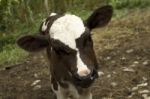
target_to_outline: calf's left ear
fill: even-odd
[[[49,45],[48,38],[44,36],[40,35],[26,35],[28,36],[24,36],[18,39],[17,42],[18,46],[25,50],[29,52],[32,52],[39,51],[45,48]]]
[[[102,27],[108,24],[108,23],[111,19],[113,13],[113,9],[112,6],[108,5],[106,6],[104,6],[95,10],[87,20],[86,20],[85,24],[91,31],[93,28]]]

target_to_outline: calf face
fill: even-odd
[[[93,48],[93,41],[91,37],[91,30],[95,28],[105,26],[110,20],[112,16],[112,7],[110,6],[105,6],[101,8],[99,8],[93,12],[89,18],[83,22],[78,16],[67,14],[64,15],[52,14],[46,19],[43,22],[40,28],[40,32],[39,35],[28,35],[20,38],[17,42],[19,46],[27,51],[33,52],[38,51],[39,51],[45,48],[47,49],[47,53],[50,60],[51,66],[51,74],[56,76],[56,80],[58,80],[71,79],[66,77],[68,76],[66,75],[70,75],[71,78],[73,78],[73,82],[76,82],[73,84],[75,84],[82,87],[88,87],[94,80],[97,76],[97,70],[98,66]]]

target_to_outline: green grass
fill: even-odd
[[[0,66],[4,67],[2,66],[6,65],[16,64],[24,60],[28,55],[26,52],[19,48],[14,44],[9,44],[4,47],[3,48],[3,49],[0,53]]]
[[[29,34],[33,34],[38,32],[38,29],[42,20],[42,18],[40,17],[36,18],[35,17],[34,24],[30,26],[24,23],[19,23],[19,22],[14,24],[13,27],[14,28],[13,31],[11,29],[6,31],[7,32],[0,32],[0,67],[7,66],[5,65],[10,65],[19,63],[23,61],[27,58],[28,55],[29,54],[17,46],[16,41],[20,36]]]
[[[6,65],[16,64],[23,61],[27,56],[28,54],[17,46],[16,43],[17,38],[22,34],[20,33],[13,33],[15,34],[10,33],[6,34],[4,33],[2,34],[1,32],[0,39],[0,67],[2,67]]]
[[[28,55],[29,54],[17,46],[16,41],[20,36],[29,34],[33,34],[37,33],[42,20],[42,18],[40,17],[36,18],[35,17],[34,24],[32,26],[26,25],[28,24],[20,23],[16,23],[14,24],[15,30],[11,31],[12,30],[8,30],[5,32],[0,32],[0,67],[5,67],[3,66],[15,64],[22,62],[27,58]]]

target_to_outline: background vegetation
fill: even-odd
[[[40,24],[42,20],[52,12],[62,13],[66,12],[68,13],[72,13],[78,15],[84,19],[90,14],[92,10],[100,6],[108,4],[111,4],[114,8],[115,9],[114,18],[119,18],[126,15],[131,11],[135,9],[137,10],[145,8],[150,6],[150,0],[36,0],[36,3],[35,0],[0,0],[0,66],[4,65],[17,63],[20,62],[28,56],[28,54],[22,50],[17,47],[15,43],[17,38],[21,35],[29,33],[36,33]]]

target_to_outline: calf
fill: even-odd
[[[83,22],[80,17],[74,15],[68,14],[61,15],[59,14],[53,13],[46,19],[42,22],[38,35],[29,35],[19,38],[17,42],[18,45],[25,50],[30,52],[34,52],[39,51],[45,49],[47,50],[47,55],[50,62],[51,83],[51,87],[53,91],[56,95],[57,99],[92,99],[92,95],[89,88],[93,82],[98,76],[97,70],[98,68],[97,59],[96,61],[95,53],[93,49],[93,42],[91,37],[91,33],[92,29],[99,27],[105,26],[110,20],[112,16],[112,7],[108,5],[97,9],[93,12],[89,18]]]

